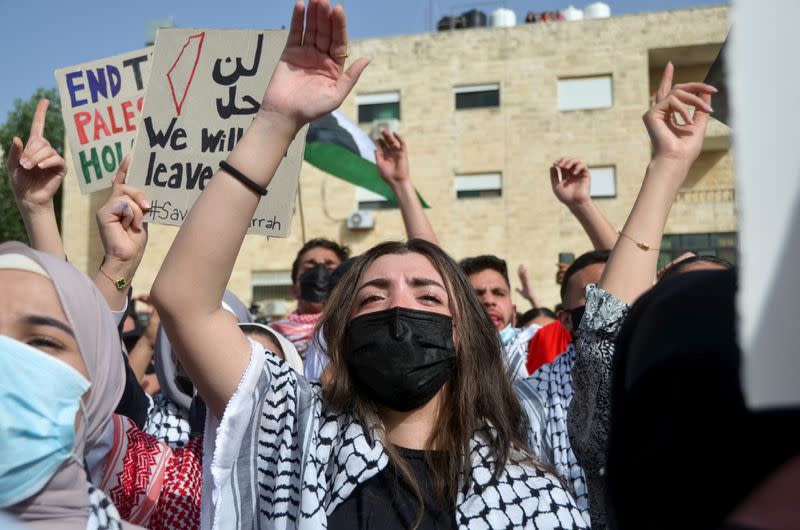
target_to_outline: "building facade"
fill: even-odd
[[[652,152],[641,118],[648,108],[665,64],[670,60],[676,65],[676,82],[703,80],[728,32],[728,7],[710,7],[568,22],[521,25],[509,28],[479,28],[363,40],[351,43],[350,58],[365,56],[373,60],[341,110],[369,131],[377,120],[395,120],[409,147],[412,179],[431,207],[427,212],[443,247],[456,259],[486,252],[506,258],[515,288],[517,265],[526,264],[534,289],[548,306],[557,303],[556,265],[560,253],[580,254],[591,247],[577,220],[551,194],[548,166],[560,156],[579,156],[593,168],[593,193],[600,208],[614,225],[621,228],[633,203]],[[361,190],[303,163],[291,235],[285,239],[247,236],[228,286],[245,301],[269,301],[266,312],[276,315],[292,310],[288,287],[291,264],[304,238],[325,237],[346,244],[357,254],[384,240],[405,238],[400,213]],[[735,260],[737,222],[729,128],[712,119],[704,148],[673,208],[666,228],[663,262],[686,250],[697,250]],[[66,178],[63,229],[69,259],[85,270],[95,271],[103,256],[93,216],[109,192],[81,196],[75,178]],[[178,229],[151,225],[148,248],[134,284],[135,293],[147,292]],[[357,209],[373,209],[373,229],[348,229],[347,216]],[[528,308],[517,300],[520,311]]]

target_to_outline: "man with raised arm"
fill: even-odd
[[[523,329],[515,327],[516,308],[511,299],[511,289],[506,262],[497,256],[484,255],[462,259],[461,266],[479,297],[486,313],[499,333],[511,376],[515,379],[527,377],[529,373],[527,363],[531,343],[543,328],[534,324]],[[591,177],[587,164],[575,158],[563,157],[553,163],[550,169],[551,185],[558,200],[565,204],[580,222],[596,249],[608,249],[615,243],[617,234],[591,199]],[[594,275],[584,273],[577,281],[586,281],[580,287],[581,294],[586,284],[597,281],[601,271],[593,270]],[[562,311],[559,316],[567,330],[572,333],[572,327],[568,320],[568,314]],[[571,301],[570,309],[582,305],[582,295]],[[561,351],[543,357],[551,360]],[[544,335],[549,336],[555,329],[549,328]],[[523,285],[523,297],[530,289]],[[530,301],[535,306],[535,302],[531,296]],[[562,287],[562,303],[564,297]]]

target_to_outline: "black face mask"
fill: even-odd
[[[451,376],[456,366],[456,355],[452,337],[453,329],[451,317],[431,312],[396,307],[387,310],[371,313],[354,318],[348,325],[344,356],[351,376],[360,392],[377,403],[395,411],[407,412],[420,407],[429,402]]]
[[[328,297],[332,288],[331,273],[324,265],[319,264],[307,270],[300,276],[298,280],[300,287],[300,298],[305,301],[317,303],[325,301]]]
[[[566,311],[571,315],[572,324],[573,328],[573,333],[577,332],[585,311],[585,305],[577,307]]]

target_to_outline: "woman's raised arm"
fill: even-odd
[[[249,362],[250,345],[244,335],[221,307],[221,299],[248,227],[261,197],[226,171],[219,170],[192,208],[172,245],[153,286],[151,295],[173,347],[211,412],[219,419]],[[352,88],[368,63],[366,59],[358,59],[348,69],[344,68],[348,47],[345,14],[341,5],[331,10],[328,0],[311,0],[307,9],[301,1],[295,4],[287,43],[262,100],[261,107],[252,124],[226,160],[230,165],[260,186],[268,186],[291,141],[306,123],[337,108]]]
[[[671,207],[692,165],[700,153],[711,108],[711,95],[717,92],[715,88],[702,83],[690,83],[672,86],[674,67],[670,62],[665,68],[657,95],[657,103],[644,115],[643,119],[653,144],[654,156],[648,167],[637,199],[614,247],[598,286],[629,305],[654,283],[662,235]],[[689,114],[688,106],[694,107],[694,115]]]

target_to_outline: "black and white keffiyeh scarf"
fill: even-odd
[[[221,422],[209,415],[206,423],[205,454],[214,456],[204,460],[202,528],[234,529],[239,528],[301,529],[326,528],[327,518],[358,486],[376,475],[388,465],[388,458],[375,429],[363,426],[350,415],[329,410],[322,398],[320,387],[297,375],[287,364],[271,355],[265,356],[261,347],[254,343],[250,363],[236,392],[228,404]],[[496,480],[493,476],[494,466],[486,441],[487,433],[477,433],[471,443],[471,456],[474,467],[472,477],[462,487],[457,499],[456,524],[461,529],[506,528],[556,529],[588,528],[572,497],[554,476],[527,465],[508,464]]]

